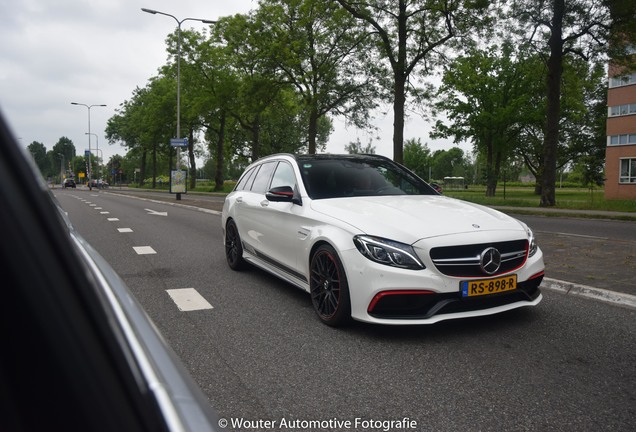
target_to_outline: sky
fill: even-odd
[[[126,155],[126,149],[117,144],[109,144],[104,135],[108,119],[114,115],[122,102],[130,99],[135,88],[145,86],[150,78],[157,75],[159,68],[167,63],[166,39],[176,28],[177,22],[171,17],[144,13],[141,8],[153,9],[173,15],[180,20],[188,17],[212,20],[225,16],[248,12],[258,6],[257,0],[55,0],[0,0],[0,15],[4,18],[0,30],[0,111],[24,148],[34,141],[40,142],[50,151],[62,136],[68,138],[74,143],[78,156],[88,149],[90,136],[93,152],[106,161],[115,154]],[[333,153],[344,152],[344,146],[358,138],[364,146],[371,136],[348,126],[340,119],[334,119],[335,130],[330,137],[326,151]],[[407,120],[404,139],[419,138],[433,151],[453,147],[449,141],[434,141],[429,139],[430,124],[415,114]],[[387,114],[377,113],[375,123],[379,130],[379,140],[373,141],[377,153],[392,157],[392,116],[390,107],[386,107]],[[206,24],[186,20],[181,28],[202,30]]]

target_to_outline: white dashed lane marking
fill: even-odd
[[[180,311],[191,311],[213,309],[213,306],[193,288],[184,288],[180,289],[171,289],[166,291]],[[137,246],[132,248],[139,255],[158,254],[151,246]],[[75,197],[96,210],[102,210],[104,209],[89,201]],[[124,228],[117,228],[118,233],[130,233],[134,230],[126,227]],[[152,215],[166,216],[168,214],[145,209]],[[106,220],[110,222],[117,222],[121,219],[114,217],[108,217]],[[109,211],[100,211],[100,214],[105,215],[111,214]]]
[[[136,246],[138,247],[133,247],[133,248],[138,255],[152,254],[156,254],[157,253],[152,247],[148,246]]]
[[[166,291],[175,303],[180,311],[192,311],[196,310],[213,309],[212,305],[193,288],[185,288],[181,289],[174,289]]]

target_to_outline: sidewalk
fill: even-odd
[[[563,209],[540,207],[519,207],[497,206],[492,206],[492,208],[502,211],[519,214],[539,214],[552,215],[564,217],[579,217],[597,219],[612,219],[632,221],[636,221],[636,213],[632,212],[601,211],[597,210],[585,210]]]
[[[579,295],[636,308],[636,242],[625,240],[614,240],[595,237],[593,232],[589,232],[589,237],[581,236],[569,236],[536,232],[537,241],[544,254],[546,275],[541,286],[570,294]],[[625,221],[626,229],[636,229],[636,213],[545,208],[505,207],[495,207],[501,211],[512,214],[540,215],[564,217],[583,217],[587,219],[598,219],[600,224],[603,220],[611,219]]]

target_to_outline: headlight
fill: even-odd
[[[528,226],[527,231],[528,238],[529,244],[529,251],[528,256],[531,257],[536,253],[538,249],[533,232]]]
[[[359,252],[367,258],[378,263],[395,267],[408,269],[419,270],[425,268],[424,264],[418,258],[413,248],[409,245],[381,238],[363,235],[357,235],[353,240]]]

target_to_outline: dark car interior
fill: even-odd
[[[94,288],[95,282],[73,248],[69,234],[52,199],[14,139],[0,115],[0,225],[2,229],[0,252],[2,290],[0,378],[0,431],[7,431],[112,431],[167,430],[158,419],[155,402],[144,389],[144,383],[110,323],[112,319],[102,308],[103,300]]]

